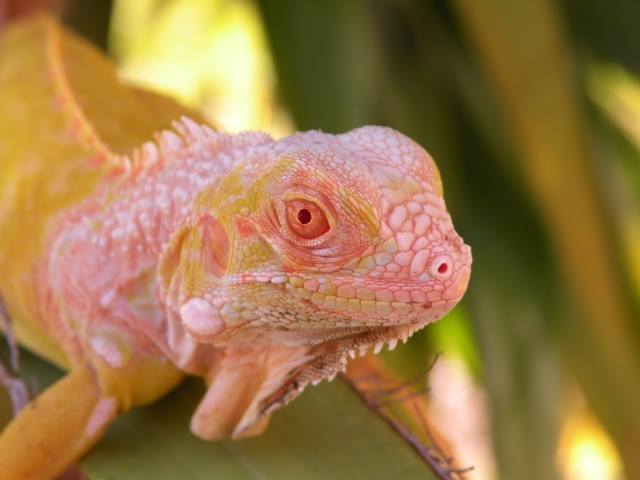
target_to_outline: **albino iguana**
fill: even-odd
[[[167,127],[182,109],[169,101],[119,84],[111,65],[97,52],[46,17],[14,25],[4,32],[0,64],[0,290],[20,343],[68,370],[67,375],[36,398],[9,424],[0,437],[0,470],[3,479],[51,478],[63,471],[98,440],[110,422],[126,410],[159,399],[188,375],[204,377],[209,387],[191,421],[192,432],[206,440],[260,434],[274,410],[288,403],[309,384],[332,378],[345,367],[348,355],[391,345],[446,314],[463,296],[470,276],[471,252],[455,231],[444,203],[438,169],[428,154],[413,141],[388,127],[366,126],[337,136],[310,130],[277,140],[261,132],[225,134],[185,117]]]

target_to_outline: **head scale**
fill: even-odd
[[[197,195],[188,228],[176,234],[164,260],[165,291],[187,330],[199,341],[226,348],[249,345],[253,348],[280,346],[305,350],[304,362],[324,358],[322,376],[331,376],[342,366],[347,353],[372,345],[404,339],[423,326],[444,316],[461,298],[468,285],[471,263],[470,249],[455,231],[442,196],[442,186],[437,167],[427,152],[409,138],[389,128],[369,126],[336,136],[313,131],[235,151],[235,163],[219,182],[206,187]]]
[[[337,136],[315,132],[302,133],[252,149],[221,182],[202,191],[195,201],[205,227],[196,242],[209,243],[207,267],[202,269],[203,279],[181,292],[180,305],[185,315],[199,316],[190,326],[196,335],[208,316],[215,320],[205,335],[213,342],[241,342],[257,331],[266,342],[312,343],[381,327],[409,327],[414,330],[442,317],[459,301],[467,287],[471,262],[470,250],[456,233],[444,203],[440,178],[433,160],[420,146],[398,132],[382,127],[365,127]]]

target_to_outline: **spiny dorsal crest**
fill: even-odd
[[[273,142],[273,138],[266,133],[255,131],[248,131],[233,134],[215,131],[207,125],[201,125],[184,116],[179,120],[173,122],[173,126],[176,131],[165,130],[155,134],[154,141],[147,141],[128,155],[114,155],[113,160],[116,166],[115,170],[130,179],[159,170],[165,167],[174,159],[181,156],[182,151],[188,150],[197,155],[202,156],[208,154],[214,156],[231,150],[249,146],[256,146]]]

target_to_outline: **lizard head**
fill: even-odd
[[[172,262],[169,276],[180,291],[177,308],[185,328],[199,341],[241,352],[262,350],[277,351],[281,378],[262,397],[258,410],[262,416],[293,398],[307,383],[334,376],[345,364],[348,355],[404,340],[417,330],[445,315],[460,300],[468,285],[471,263],[470,249],[454,229],[443,199],[441,181],[436,165],[426,151],[406,136],[385,127],[363,127],[338,136],[313,131],[254,146],[235,153],[241,158],[221,181],[202,190],[195,200],[196,219],[176,244],[180,259]]]

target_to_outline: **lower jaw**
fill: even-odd
[[[377,355],[386,345],[389,351],[394,350],[399,342],[405,343],[413,334],[433,322],[427,318],[411,323],[400,325],[371,327],[355,326],[348,328],[340,328],[319,334],[316,338],[312,339],[309,345],[310,351],[322,355],[322,352],[334,352],[341,358],[344,366],[349,357],[364,356],[370,351]]]
[[[341,313],[347,315],[361,314],[379,317],[384,316],[405,316],[409,315],[414,316],[423,315],[431,310],[438,311],[445,309],[447,305],[446,300],[441,300],[433,302],[403,302],[339,297],[334,295],[326,295],[319,293],[313,293],[302,288],[297,288],[294,293],[303,300],[308,301],[316,307],[322,310],[335,313]]]
[[[418,322],[413,324],[391,327],[385,327],[377,332],[373,331],[368,334],[363,335],[358,344],[346,348],[346,352],[352,359],[358,355],[363,356],[372,350],[374,354],[379,353],[386,345],[389,351],[394,350],[399,342],[406,343],[409,338],[415,333],[423,328],[430,322],[428,321]]]

